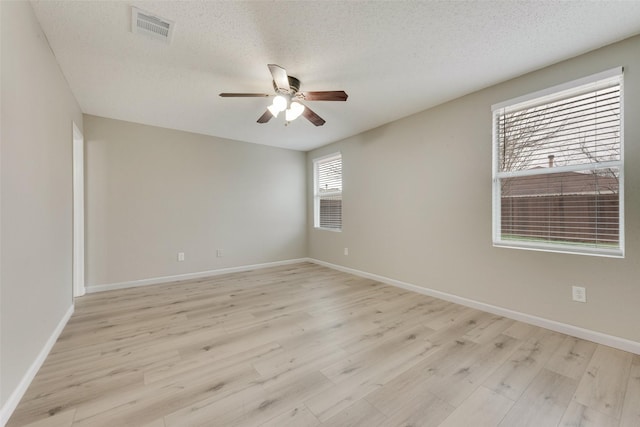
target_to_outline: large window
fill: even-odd
[[[342,161],[340,153],[335,153],[327,156],[313,160],[314,168],[314,226],[317,228],[340,231],[342,227]]]
[[[623,132],[622,67],[544,91],[493,106],[493,245],[531,249],[622,257],[624,253],[623,164]]]

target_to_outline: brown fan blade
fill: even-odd
[[[304,99],[308,101],[346,101],[348,97],[347,93],[343,91],[314,91],[310,92],[302,92]]]
[[[220,93],[219,96],[222,97],[267,97],[271,96],[270,94],[254,93]]]
[[[305,108],[302,114],[303,116],[316,126],[321,126],[325,124],[325,120],[323,119],[309,108],[306,105]]]
[[[273,116],[271,112],[267,109],[263,115],[257,120],[257,123],[267,123]]]
[[[268,64],[269,69],[271,73],[277,88],[282,89],[288,91],[290,90],[289,80],[285,69],[275,64]]]

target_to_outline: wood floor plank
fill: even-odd
[[[321,371],[336,384],[305,402],[308,408],[323,422],[350,406],[355,402],[410,368],[438,349],[426,340],[429,330],[420,325],[414,329],[407,331],[403,336],[389,340],[372,350],[359,353],[348,359],[337,363]]]
[[[340,412],[321,424],[322,427],[342,427],[346,426],[355,427],[375,427],[388,425],[388,422],[385,416],[365,400],[359,400],[359,401]]]
[[[447,418],[455,408],[452,407],[442,400],[436,397],[427,396],[426,402],[421,400],[411,407],[409,413],[397,412],[389,417],[386,425],[391,426],[403,427],[410,426],[431,427],[440,426],[443,420]]]
[[[311,345],[294,348],[281,347],[281,351],[275,353],[271,355],[255,361],[253,365],[257,372],[264,378],[270,378],[275,376],[282,375],[293,370],[304,368],[308,370],[319,370],[331,365],[341,360],[348,358],[349,354],[342,349],[320,343],[315,343]],[[297,370],[298,374],[303,371]]]
[[[465,342],[472,342],[463,338],[468,333],[479,325],[489,321],[494,317],[491,314],[472,309],[468,309],[464,311],[456,311],[452,317],[451,312],[449,312],[444,319],[439,314],[440,320],[434,323],[429,321],[422,323],[426,326],[437,331],[430,336],[430,341],[435,345],[441,345],[449,342],[453,339],[458,339]]]
[[[463,426],[486,427],[493,427],[497,426],[515,402],[493,391],[481,386],[461,405],[451,413],[439,427],[459,427]]]
[[[68,427],[72,426],[76,409],[72,409],[57,413],[50,417],[41,419],[32,423],[27,424],[25,427]]]
[[[424,325],[434,330],[443,330],[450,329],[452,325],[456,325],[466,320],[465,317],[471,317],[476,313],[472,313],[468,308],[458,305],[450,304],[445,307],[444,310],[434,313],[423,321]],[[474,319],[470,319],[468,325],[471,326],[475,326],[478,322]]]
[[[76,386],[76,382],[66,383],[61,383],[60,390],[40,394],[37,390],[37,384],[29,389],[16,411],[9,421],[8,425],[22,426],[35,421],[47,418],[61,412],[73,409],[75,411],[81,404],[93,401],[103,395],[120,390],[129,386],[143,383],[143,375],[140,371],[121,376],[102,378],[102,380]]]
[[[249,411],[255,409],[259,409],[262,404],[268,400],[267,394],[261,386],[257,385],[253,385],[232,394],[221,399],[211,398],[200,401],[194,402],[165,416],[164,419],[166,427],[181,427],[188,426],[192,427],[203,426],[203,427],[210,426],[211,420],[215,420],[219,425],[224,426],[230,425],[233,421],[243,416]]]
[[[564,335],[541,329],[539,329],[536,334],[532,336],[519,346],[517,350],[512,354],[508,361],[496,370],[484,383],[485,387],[489,388],[496,392],[501,394],[514,401],[520,398],[524,391],[543,368],[544,365],[565,339]]]
[[[7,427],[79,427],[310,426],[497,426],[534,425],[639,427],[640,418],[640,357],[554,332],[313,264],[302,263],[158,285],[91,294],[77,299],[74,314],[8,422]]]
[[[264,423],[260,424],[260,427],[315,427],[320,424],[319,420],[302,404],[292,409],[288,410]]]
[[[543,369],[536,377],[520,399],[513,405],[499,426],[504,427],[521,427],[555,426],[559,423],[577,387],[577,381],[550,371]]]
[[[162,380],[173,377],[179,377],[184,375],[188,375],[192,372],[199,372],[214,364],[219,370],[226,369],[241,364],[250,363],[254,366],[262,360],[275,354],[279,354],[282,350],[281,346],[278,343],[272,342],[254,347],[248,345],[246,349],[230,355],[223,354],[209,353],[202,354],[197,357],[185,358],[180,358],[177,360],[171,360],[166,363],[156,364],[145,369],[144,374],[144,384],[150,385]]]
[[[566,337],[563,343],[552,356],[545,366],[548,369],[555,372],[574,379],[580,379],[584,373],[589,362],[597,346],[595,343],[574,337]]]
[[[426,390],[407,389],[406,393],[398,394],[383,393],[384,386],[382,389],[375,391],[380,394],[372,399],[367,396],[367,401],[373,401],[375,406],[386,410],[387,420],[386,425],[391,426],[410,426],[433,427],[439,426],[456,408]],[[387,398],[387,402],[382,405],[379,399],[383,398]]]
[[[558,426],[561,427],[615,427],[619,425],[618,420],[614,418],[601,413],[595,410],[589,408],[574,401],[570,403]],[[633,424],[633,426],[637,426],[639,424]]]
[[[575,394],[574,398],[576,402],[617,419],[620,419],[632,361],[632,354],[601,345],[598,345]]]
[[[502,335],[502,333],[512,325],[516,321],[499,316],[493,316],[488,319],[467,332],[462,338],[474,342],[482,344],[486,343],[495,339],[498,335]]]
[[[520,340],[525,340],[539,331],[541,328],[528,324],[520,322],[516,322],[513,324],[503,332],[503,334]]]
[[[405,396],[417,396],[426,393],[430,393],[433,378],[439,373],[454,372],[459,369],[464,360],[468,360],[471,354],[478,349],[479,345],[463,341],[457,340],[441,346],[436,346],[434,351],[427,355],[416,364],[384,384],[378,389],[364,397],[386,415],[391,415],[396,411],[403,407],[406,400]]]
[[[635,427],[640,426],[640,355],[634,355],[628,382],[624,403],[620,426],[623,427]]]
[[[433,348],[428,339],[432,331],[421,325],[416,325],[413,327],[402,332],[404,334],[393,336],[392,338],[378,342],[376,346],[352,354],[321,370],[323,374],[332,381],[337,384],[359,374],[361,372],[375,366],[381,366],[396,365],[400,360],[404,360],[409,353],[410,349],[421,352],[427,349]]]
[[[187,375],[172,377],[149,386],[143,385],[121,390],[117,393],[106,395],[78,407],[74,425],[82,426],[105,425],[113,424],[118,425],[140,425],[170,413],[185,406],[194,401],[220,399],[232,393],[245,387],[249,383],[256,380],[260,377],[250,364],[235,365],[221,370],[213,363],[209,368],[191,372]],[[117,408],[117,416],[112,410]]]
[[[264,345],[291,336],[297,335],[304,332],[303,328],[298,323],[309,316],[301,313],[301,315],[273,320],[261,325],[238,331],[232,334],[227,333],[223,336],[202,337],[202,339],[194,340],[180,348],[180,353],[183,358],[195,357],[207,353],[215,354],[217,358],[221,355],[229,356],[241,352],[246,346],[247,342],[254,346]]]
[[[253,426],[257,425],[261,422],[278,416],[285,411],[294,409],[297,406],[314,395],[330,388],[333,384],[321,373],[316,371],[296,378],[292,378],[286,382],[271,386],[263,386],[267,397],[256,406],[251,407],[241,416],[228,425],[230,426]]]
[[[518,341],[510,337],[500,335],[492,341],[480,346],[471,353],[469,357],[451,371],[439,370],[434,377],[429,380],[431,384],[430,392],[457,408],[466,399],[497,369],[507,361],[518,346]]]
[[[409,414],[414,410],[419,411],[421,405],[432,401],[440,407],[439,402],[443,402],[448,410],[445,410],[447,416],[455,408],[434,395],[431,391],[433,377],[439,372],[455,372],[461,365],[461,360],[467,360],[479,345],[462,341],[455,341],[437,349],[438,351],[428,356],[422,361],[396,377],[364,398],[371,403],[379,410],[391,419],[399,412]],[[433,420],[442,421],[441,418],[435,410]],[[431,418],[423,422],[427,424],[434,422]],[[420,401],[414,406],[415,399]]]

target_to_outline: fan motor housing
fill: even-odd
[[[300,80],[295,77],[291,76],[287,76],[290,88],[289,94],[294,95],[300,90],[300,86],[301,84]],[[278,93],[283,92],[287,92],[282,89],[277,87],[277,86],[274,80],[273,84],[275,91]]]

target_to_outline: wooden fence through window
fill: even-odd
[[[619,202],[618,193],[607,194],[547,195],[502,197],[501,214],[502,234],[504,238],[527,238],[582,243],[605,244],[609,243],[614,244],[619,241]]]

